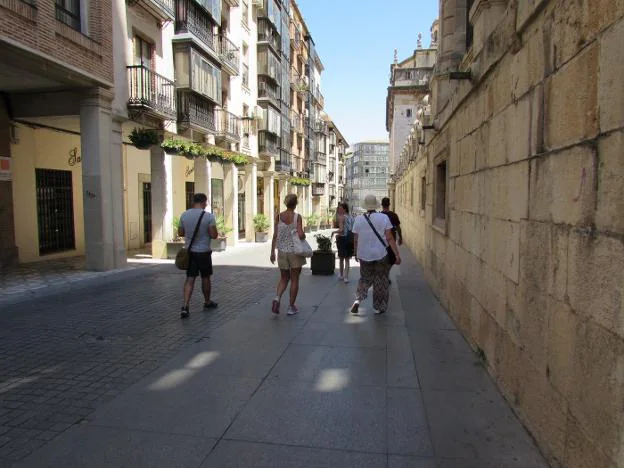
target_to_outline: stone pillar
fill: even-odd
[[[83,204],[85,239],[86,269],[102,271],[123,267],[126,262],[123,205],[123,180],[121,146],[121,125],[116,122],[114,135],[111,111],[112,92],[97,88],[88,91],[81,102],[80,116],[83,192]]]
[[[304,186],[302,190],[305,192],[306,203],[307,207],[307,212],[309,216],[310,215],[314,212],[313,211],[312,186],[310,185],[306,186]]]
[[[150,151],[151,172],[152,244],[152,254],[153,258],[167,258],[167,253],[166,244],[173,239],[173,173],[172,156],[167,154],[158,146],[153,146]]]
[[[208,211],[211,211],[211,187],[212,169],[210,160],[199,158],[194,159],[194,183],[195,193],[204,193],[207,197]]]
[[[239,226],[238,219],[238,169],[235,165],[230,163],[231,164],[224,164],[224,215],[225,225],[233,230],[228,235],[228,245],[236,245],[238,242],[238,230]]]
[[[246,166],[245,183],[245,197],[246,231],[245,236],[247,241],[251,242],[255,241],[255,231],[253,221],[254,216],[258,213],[257,200],[257,164],[254,162]]]
[[[274,174],[269,172],[265,172],[264,183],[264,213],[271,219],[270,223],[271,225],[269,233],[272,237],[275,218],[276,213],[275,213],[273,205],[274,193]]]

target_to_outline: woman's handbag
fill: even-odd
[[[189,265],[190,261],[190,250],[194,241],[201,223],[203,217],[206,211],[202,211],[190,241],[188,249],[184,247],[180,249],[176,255],[175,262],[176,267],[181,270],[188,270]]]
[[[364,215],[365,218],[373,231],[381,243],[386,247],[387,257],[388,263],[393,266],[396,262],[396,256],[393,251],[391,247],[384,242],[379,234],[376,229],[375,229],[368,216]]]
[[[312,257],[313,251],[311,247],[308,242],[304,239],[300,239],[297,230],[297,218],[298,214],[295,215],[293,222],[295,229],[291,231],[294,248],[294,253],[301,256],[306,257]]]

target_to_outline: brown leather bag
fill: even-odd
[[[175,260],[175,264],[178,269],[183,270],[188,270],[189,265],[190,261],[190,251],[200,226],[203,217],[206,211],[202,211],[190,241],[188,249],[184,247],[177,253]]]

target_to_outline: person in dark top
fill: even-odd
[[[381,212],[387,215],[392,225],[392,233],[398,245],[402,245],[402,236],[399,218],[397,214],[389,209],[390,205],[390,200],[388,197],[384,197],[381,202],[382,206],[382,210]]]

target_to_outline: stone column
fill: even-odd
[[[228,234],[228,245],[236,245],[238,242],[238,230],[239,226],[238,219],[238,169],[235,165],[230,163],[231,164],[224,164],[224,218],[226,226],[233,230]]]
[[[212,169],[210,160],[199,158],[194,159],[194,185],[195,193],[204,193],[208,199],[208,211],[211,212],[211,187]]]
[[[253,217],[258,213],[257,200],[257,164],[254,162],[246,166],[245,189],[245,196],[246,232],[246,240],[251,242],[255,241],[255,231],[253,223]]]
[[[152,254],[153,258],[167,258],[166,242],[173,240],[173,173],[172,156],[167,154],[158,146],[153,146],[150,151],[151,173],[151,186],[152,230]]]
[[[80,116],[83,190],[83,203],[85,239],[86,269],[102,271],[123,267],[126,262],[124,235],[123,198],[123,181],[121,147],[121,127],[116,123],[114,136],[111,111],[112,92],[97,88],[88,91],[81,102]]]
[[[274,174],[269,172],[265,172],[264,183],[264,213],[271,219],[270,223],[271,225],[269,233],[272,237],[273,233],[274,222],[276,213],[275,213],[273,205],[274,193]]]

